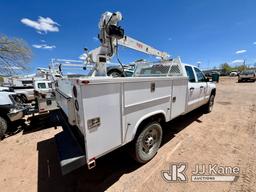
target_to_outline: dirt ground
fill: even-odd
[[[97,165],[95,169],[89,171],[85,166],[65,176],[61,176],[54,139],[54,135],[63,129],[60,127],[55,127],[55,121],[54,117],[42,117],[33,120],[32,125],[28,126],[24,124],[25,130],[9,137],[0,142],[0,191],[5,192],[22,191],[26,192],[35,191],[43,192],[50,191],[157,191],[246,191],[256,191],[256,83],[237,83],[237,78],[221,78],[220,82],[217,86],[217,94],[213,112],[209,114],[204,114],[199,110],[194,111],[184,116],[180,117],[169,123],[164,128],[164,134],[163,143],[158,153],[153,160],[143,166],[139,165],[132,160],[124,148],[119,149],[97,160]],[[240,169],[239,178],[233,182],[191,182],[191,173],[196,164],[216,164],[224,166],[238,166]],[[188,167],[186,171],[188,181],[180,183],[176,182],[165,182],[161,175],[161,171],[169,169],[170,164],[176,162],[183,162],[187,163]]]

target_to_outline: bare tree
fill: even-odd
[[[31,60],[32,56],[32,52],[30,48],[29,48],[24,40],[17,38],[8,38],[7,36],[3,35],[0,34],[0,74],[3,75],[11,75],[16,74],[27,69],[28,69],[27,63],[28,64]]]

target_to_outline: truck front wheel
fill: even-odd
[[[156,154],[160,146],[162,139],[162,129],[161,125],[157,122],[152,122],[144,126],[144,127],[136,137],[135,136],[134,144],[132,147],[132,153],[135,160],[140,163],[146,163],[152,159]]]
[[[212,111],[214,103],[215,95],[213,94],[211,94],[208,102],[205,106],[205,111],[206,113],[210,113]]]
[[[4,136],[7,130],[7,122],[4,118],[0,117],[0,138],[1,140]]]

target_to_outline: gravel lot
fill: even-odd
[[[38,117],[32,120],[31,125],[22,125],[25,130],[9,137],[0,142],[0,191],[5,192],[22,191],[26,192],[35,191],[43,192],[50,191],[168,191],[256,191],[256,83],[237,83],[237,78],[228,78],[221,78],[220,82],[217,86],[217,95],[213,112],[209,114],[204,114],[199,110],[194,111],[167,124],[164,130],[164,141],[156,157],[147,164],[142,166],[135,163],[129,156],[124,148],[115,151],[97,160],[97,167],[89,172],[86,167],[84,167],[65,176],[61,176],[54,139],[54,135],[63,129],[59,126],[56,127],[54,117]],[[238,166],[240,169],[239,178],[234,182],[191,182],[191,175],[192,170],[196,164],[211,164],[227,166]],[[169,183],[163,180],[161,173],[162,170],[168,170],[172,162],[186,162],[188,166],[187,173],[188,181],[184,183],[179,183],[175,182]]]

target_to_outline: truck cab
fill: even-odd
[[[216,85],[212,82],[209,82],[209,79],[205,77],[204,73],[197,67],[189,64],[182,64],[184,73],[188,78],[188,82],[187,101],[187,106],[186,113],[191,111],[205,104],[209,101],[211,94],[215,95],[216,89],[215,90]]]
[[[48,80],[36,80],[38,81],[34,81],[34,89],[35,91],[46,92],[51,92],[52,90],[52,82]]]

